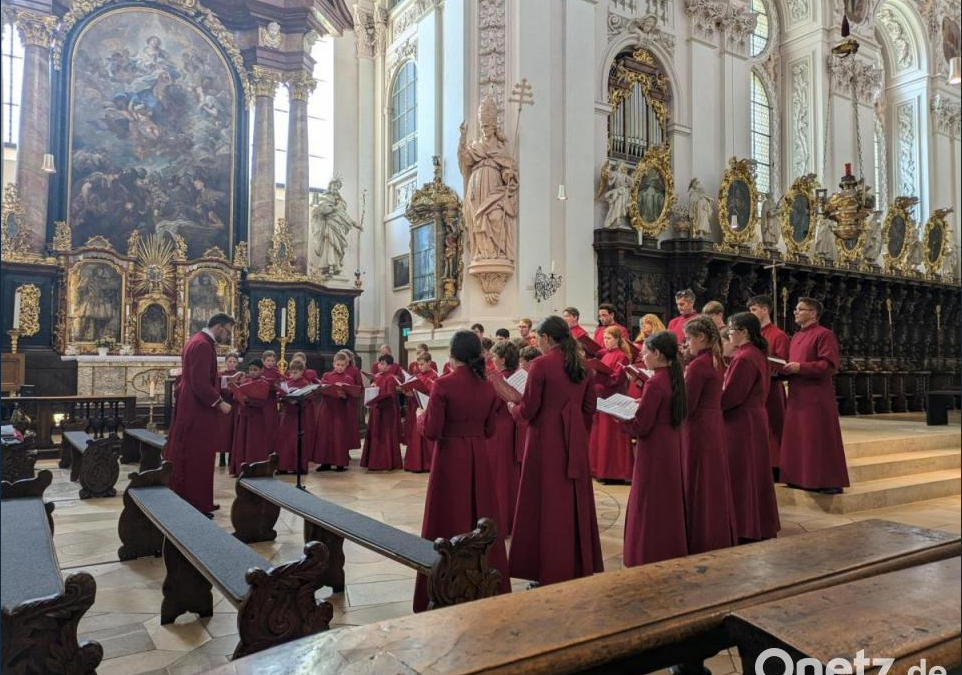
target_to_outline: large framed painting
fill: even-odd
[[[410,285],[410,255],[405,254],[392,258],[392,284],[393,290],[398,290],[406,288]]]
[[[77,240],[83,241],[94,235],[105,235],[116,249],[121,251],[132,231],[178,234],[187,242],[189,258],[198,258],[210,247],[231,251],[236,194],[235,161],[246,149],[237,145],[239,127],[238,82],[221,49],[203,29],[174,13],[158,8],[127,6],[103,12],[90,18],[70,42],[67,83],[68,91],[66,217]]]
[[[633,226],[644,234],[655,238],[667,228],[670,221],[671,210],[677,198],[674,192],[670,148],[666,146],[657,146],[649,148],[634,170],[631,195],[629,206],[629,216]]]
[[[88,258],[72,266],[68,276],[69,342],[81,345],[92,345],[100,340],[110,340],[118,344],[122,344],[123,310],[126,302],[124,273],[120,266],[111,261]]]
[[[758,196],[751,161],[746,159],[740,160],[733,157],[729,160],[729,168],[725,171],[719,194],[719,223],[722,231],[724,242],[727,246],[746,245],[753,239],[757,224],[757,214]]]
[[[430,221],[411,228],[411,245],[412,301],[416,302],[435,299],[438,295],[436,250],[437,246],[436,240],[437,222]]]
[[[782,231],[787,250],[794,256],[807,255],[815,237],[817,212],[816,190],[820,187],[814,174],[809,174],[796,179],[789,190],[783,197],[781,220]]]
[[[882,233],[883,241],[883,261],[886,271],[893,272],[902,272],[910,250],[912,242],[917,240],[916,225],[908,209],[917,202],[917,198],[907,197],[899,197],[894,200],[887,213],[883,225]]]
[[[941,272],[946,250],[946,240],[949,230],[945,216],[952,212],[951,208],[934,210],[925,225],[923,244],[924,256],[923,263],[928,274],[933,276]]]
[[[202,268],[190,274],[186,280],[186,294],[189,317],[187,338],[206,327],[209,319],[215,314],[223,312],[232,314],[233,302],[233,284],[229,275],[221,270]]]

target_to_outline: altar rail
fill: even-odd
[[[7,398],[2,401],[2,416],[4,420],[9,420],[17,408],[31,419],[27,427],[36,433],[35,447],[39,450],[48,450],[56,446],[52,438],[54,431],[62,431],[62,426],[68,426],[76,430],[88,431],[96,438],[115,433],[136,419],[136,398],[132,396],[40,396]],[[56,414],[64,415],[59,425],[53,420]],[[79,425],[84,422],[86,426],[80,430]]]

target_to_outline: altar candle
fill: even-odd
[[[13,315],[12,328],[16,330],[20,330],[21,304],[22,299],[21,294],[21,289],[17,288],[15,292],[14,301]]]
[[[851,163],[845,163],[844,166],[845,172],[845,176],[851,176]]]
[[[153,398],[155,394],[155,384],[153,379],[149,379],[148,382],[148,394],[150,398]]]
[[[555,271],[555,261],[553,260],[551,261],[550,272],[553,274]]]
[[[737,216],[736,214],[732,214],[730,218],[730,228],[737,231],[738,229],[738,221]]]
[[[281,309],[280,320],[281,324],[280,337],[285,338],[287,337],[287,316],[286,307]]]

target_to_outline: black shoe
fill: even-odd
[[[315,471],[318,472],[322,472],[331,470],[331,465],[329,464],[321,464],[316,467]]]
[[[219,458],[219,467],[223,467],[227,466],[226,458],[226,454],[224,453],[220,453]]]
[[[212,512],[218,510],[222,507],[218,504],[214,504],[213,509],[212,507]]]
[[[814,491],[820,494],[831,495],[837,495],[843,493],[843,489],[838,487],[834,488],[821,488]]]
[[[214,518],[214,513],[210,512],[212,513],[204,513],[204,516],[211,520],[215,519]]]
[[[532,581],[527,584],[526,589],[527,590],[535,589],[536,588],[540,587],[541,583],[536,581]]]
[[[778,467],[772,467],[773,482],[778,483],[780,482],[780,468]]]
[[[276,470],[275,473],[277,475],[287,475],[292,474],[294,473],[286,470]]]
[[[347,467],[345,466],[338,466],[334,468],[335,473],[336,472],[343,472],[347,471]]]

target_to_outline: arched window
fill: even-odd
[[[764,0],[752,0],[752,11],[757,15],[756,25],[751,35],[750,42],[750,54],[752,58],[756,58],[762,55],[768,45],[770,38],[771,26],[767,7]]]
[[[20,37],[15,27],[8,23],[3,25],[2,36],[2,96],[2,140],[5,145],[15,146],[18,142],[19,122],[24,50]]]
[[[751,83],[751,106],[750,113],[751,147],[752,158],[756,163],[756,185],[759,192],[767,194],[771,193],[772,161],[772,108],[768,95],[760,78],[753,71]]]
[[[391,177],[395,176],[414,166],[417,160],[417,99],[416,95],[417,71],[415,63],[409,60],[401,66],[397,73],[391,90],[390,103]]]
[[[609,79],[609,97],[613,106],[609,119],[608,142],[608,158],[622,160],[634,166],[644,155],[648,147],[665,144],[665,131],[658,111],[668,111],[668,88],[664,77],[650,53],[642,48],[634,52],[620,55],[615,61],[611,69]]]

